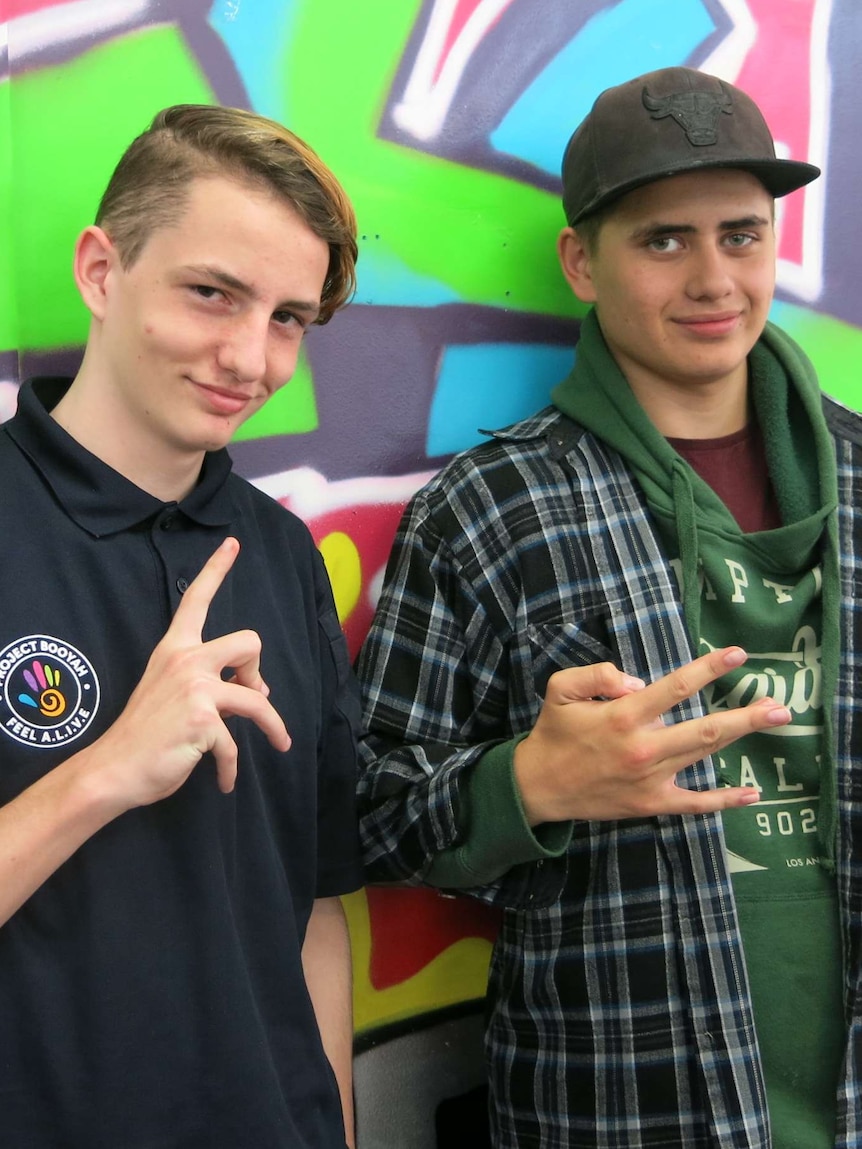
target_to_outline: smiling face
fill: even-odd
[[[226,446],[236,429],[293,376],[304,331],[316,317],[329,261],[329,248],[287,204],[264,190],[223,177],[198,178],[190,189],[187,209],[175,225],[154,230],[134,264],[124,270],[115,247],[100,228],[88,228],[79,241],[76,270],[79,286],[95,320],[81,372],[54,415],[83,445],[146,489],[154,488],[146,473],[158,467],[170,474],[188,474],[193,486],[204,452]]]
[[[740,170],[711,170],[683,174],[651,183],[624,196],[602,223],[597,242],[590,247],[569,227],[560,236],[559,251],[563,270],[575,294],[585,302],[594,303],[605,340],[641,404],[664,434],[682,434],[672,415],[677,408],[694,415],[705,410],[723,411],[721,428],[710,427],[691,437],[727,434],[745,424],[748,355],[766,323],[775,283],[775,242],[772,199],[758,179]]]

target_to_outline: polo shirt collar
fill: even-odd
[[[24,383],[19,390],[17,414],[2,427],[37,469],[71,519],[95,537],[101,537],[131,528],[155,516],[168,505],[137,486],[80,445],[48,414],[70,385],[70,379],[45,377]],[[176,506],[191,520],[205,526],[220,526],[232,522],[235,512],[228,482],[233,462],[225,449],[206,453],[198,485]]]

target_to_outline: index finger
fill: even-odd
[[[691,697],[727,672],[744,664],[748,656],[742,648],[734,646],[710,652],[690,662],[649,685],[643,690],[629,696],[625,699],[629,706],[637,711],[644,721],[656,720],[681,702]]]
[[[210,605],[214,597],[234,563],[240,548],[238,540],[228,536],[210,557],[184,593],[168,631],[200,641]]]

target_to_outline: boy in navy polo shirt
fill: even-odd
[[[570,140],[561,170],[566,224],[557,242],[563,275],[590,310],[581,325],[573,372],[551,394],[553,405],[457,458],[417,496],[400,528],[374,625],[358,665],[367,707],[361,809],[369,876],[466,889],[505,911],[489,979],[487,1041],[494,1148],[848,1149],[862,1144],[862,1050],[858,986],[862,970],[862,821],[858,692],[862,623],[855,586],[862,542],[862,419],[821,394],[811,363],[768,318],[777,269],[773,201],[818,177],[815,166],[777,157],[769,129],[750,96],[717,78],[686,68],[667,68],[603,91]]]
[[[83,1149],[331,1149],[352,1141],[349,945],[338,896],[361,885],[354,812],[356,707],[346,651],[322,562],[301,522],[232,473],[225,447],[237,427],[291,378],[306,328],[327,322],[353,291],[356,248],[353,210],[335,178],[306,145],[279,125],[239,110],[181,105],[162,112],[124,154],[104,195],[96,221],[78,238],[73,271],[92,320],[83,364],[75,380],[42,379],[21,387],[18,414],[0,429],[4,607],[0,636],[0,1138],[5,1146]]]

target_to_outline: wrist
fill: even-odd
[[[101,739],[82,750],[57,767],[57,781],[64,789],[64,801],[72,814],[93,826],[92,832],[111,821],[135,805],[122,791],[113,768],[113,758],[108,747],[102,745]]]
[[[513,759],[513,774],[527,823],[532,828],[544,822],[565,820],[565,815],[556,813],[552,796],[543,780],[543,752],[536,744],[535,734],[531,733],[516,746]]]

